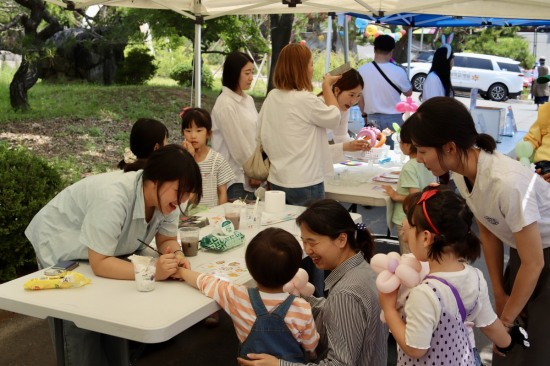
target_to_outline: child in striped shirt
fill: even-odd
[[[227,160],[220,154],[209,147],[207,143],[212,134],[212,122],[210,114],[206,110],[199,108],[185,108],[180,114],[182,122],[182,134],[184,138],[182,145],[186,150],[190,152],[199,166],[202,178],[202,190],[203,194],[200,203],[208,208],[223,204],[227,202],[227,184],[236,178]]]
[[[247,268],[257,284],[257,288],[248,288],[243,285],[236,285],[213,276],[196,272],[183,268],[179,269],[181,278],[190,285],[197,288],[206,295],[216,301],[231,317],[239,340],[241,344],[239,356],[246,359],[248,353],[267,353],[291,362],[305,362],[304,350],[308,353],[309,358],[314,357],[314,351],[319,341],[319,337],[309,303],[302,298],[283,292],[283,286],[292,279],[299,269],[302,257],[302,249],[295,237],[283,229],[275,228],[267,228],[255,236],[247,247],[245,257]]]

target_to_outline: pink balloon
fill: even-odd
[[[379,291],[383,293],[389,293],[395,291],[400,285],[399,278],[392,273],[388,271],[382,271],[377,277],[376,281],[376,285]]]

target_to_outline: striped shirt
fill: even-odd
[[[198,162],[202,178],[202,186],[203,194],[200,203],[208,208],[210,208],[218,205],[218,194],[217,190],[218,186],[224,185],[233,180],[235,176],[229,164],[222,155],[210,148],[206,157],[202,162]]]
[[[318,363],[312,363],[307,365],[382,366],[387,364],[387,341],[388,331],[386,326],[380,320],[380,307],[378,301],[378,292],[375,285],[376,275],[364,259],[363,254],[359,252],[338,266],[325,280],[325,287],[329,292],[327,298],[308,297],[308,302],[312,305],[312,309],[321,338],[317,352],[319,356]],[[297,364],[281,360],[279,365],[286,366]]]
[[[197,285],[200,291],[217,302],[231,317],[235,328],[238,339],[242,343],[246,340],[256,319],[256,315],[252,306],[247,287],[240,285],[235,285],[231,283],[206,274],[201,274],[197,279]],[[302,298],[296,297],[289,309],[284,319],[286,324],[294,337],[302,346],[307,351],[313,351],[316,347],[319,341],[319,334],[317,333],[310,305]],[[277,306],[283,302],[289,295],[286,293],[267,293],[259,291],[259,293],[266,308],[270,312]]]

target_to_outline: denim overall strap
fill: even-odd
[[[426,275],[425,279],[434,279],[439,281],[448,286],[451,290],[457,302],[457,303],[461,316],[463,323],[466,319],[466,311],[464,305],[460,296],[457,289],[454,286],[444,279],[434,276],[430,275]]]
[[[262,300],[258,289],[252,287],[248,292],[253,310],[256,314],[256,319],[247,337],[240,346],[239,355],[247,360],[247,354],[252,353],[267,353],[286,361],[302,363],[305,361],[303,349],[298,341],[293,335],[285,321],[285,316],[296,296],[290,295],[280,304],[270,312],[268,312]]]

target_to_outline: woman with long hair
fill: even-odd
[[[451,81],[451,70],[454,64],[454,54],[450,45],[446,44],[436,50],[432,62],[432,66],[427,77],[423,85],[422,100],[425,101],[433,97],[440,96],[454,97],[454,92]]]

